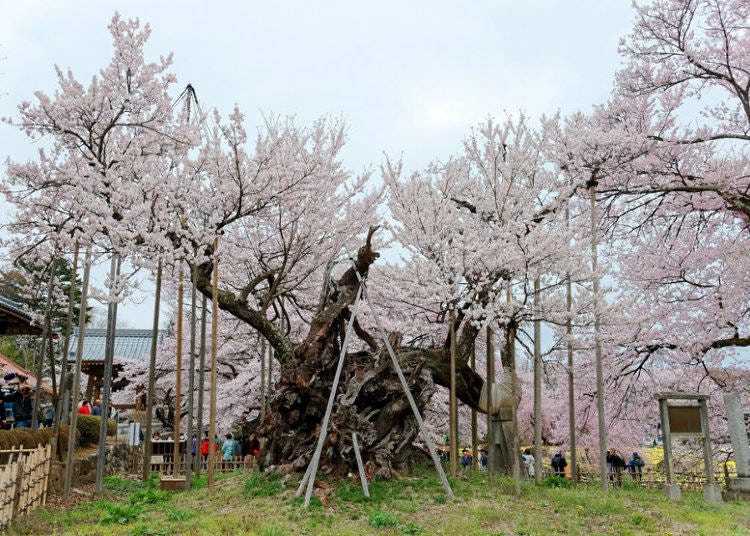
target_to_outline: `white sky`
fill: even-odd
[[[268,2],[128,1],[0,0],[0,117],[14,116],[18,103],[33,99],[33,91],[54,92],[56,80],[53,65],[71,69],[83,83],[109,62],[112,40],[106,27],[115,10],[150,24],[153,31],[147,50],[150,60],[174,51],[178,88],[192,82],[204,110],[215,107],[225,115],[236,102],[247,116],[248,126],[257,125],[261,113],[295,114],[302,123],[326,114],[342,115],[349,123],[349,141],[342,158],[354,172],[378,165],[384,152],[403,156],[407,168],[414,169],[458,151],[470,127],[490,115],[524,112],[531,116],[586,109],[607,99],[619,61],[617,41],[629,31],[634,16],[628,0],[437,1],[326,1]],[[0,123],[0,156],[21,160],[33,157],[36,150],[19,131]],[[123,305],[118,316],[127,327],[150,328],[152,300],[144,296]],[[0,203],[0,224],[8,220],[8,207]]]

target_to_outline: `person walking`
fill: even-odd
[[[223,462],[224,470],[231,469],[231,463],[234,458],[235,441],[234,441],[231,433],[228,433],[224,442],[221,447],[222,458]]]
[[[618,455],[614,448],[610,448],[607,454],[606,460],[609,471],[609,480],[615,487],[621,487],[622,483],[622,472],[626,465],[624,459]]]
[[[565,477],[565,467],[567,466],[567,462],[564,456],[561,451],[557,451],[554,455],[551,460],[551,466],[553,470],[554,476]]]
[[[645,462],[640,456],[638,452],[633,452],[631,458],[628,463],[628,467],[633,480],[642,481],[643,471],[643,467],[645,466]]]
[[[204,432],[204,435],[200,446],[200,450],[203,467],[204,470],[207,470],[208,463],[208,459],[210,444],[211,443],[208,436],[208,432]]]
[[[526,449],[522,457],[525,469],[526,469],[527,476],[532,480],[535,476],[535,466],[534,468],[535,458],[531,453],[531,449]]]

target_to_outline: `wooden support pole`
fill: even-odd
[[[267,385],[267,392],[270,393],[272,386],[273,362],[274,350],[269,346],[267,350],[268,354],[267,378],[266,387]]]
[[[369,488],[363,464],[360,451],[356,432],[353,432],[352,435],[353,451],[354,450],[359,473],[364,496],[370,498]]]
[[[471,433],[472,451],[473,469],[475,470],[479,469],[480,463],[478,452],[478,417],[476,409],[471,409]],[[476,341],[474,341],[472,347],[471,362],[470,360],[471,370],[476,373]]]
[[[205,356],[207,317],[207,299],[205,295],[202,296],[201,317],[201,326],[199,350],[199,381],[197,411],[197,434],[199,447],[203,438],[204,414],[205,374]],[[200,474],[202,467],[202,455],[199,454],[196,458],[195,469],[196,474]]]
[[[46,346],[48,339],[48,331],[51,326],[49,319],[51,312],[53,294],[55,277],[56,257],[53,257],[49,266],[49,276],[45,309],[39,352],[37,360],[35,373],[37,378],[36,388],[34,392],[33,406],[31,424],[32,430],[38,429],[38,415],[41,398],[43,369]],[[52,373],[54,376],[54,369]]]
[[[493,331],[488,325],[486,331],[486,367],[487,377],[486,381],[487,389],[487,437],[488,461],[487,465],[488,475],[488,480],[491,486],[494,482],[495,465],[494,460],[496,447],[496,443],[494,423],[492,411],[492,390],[495,379]]]
[[[160,301],[162,277],[162,262],[160,258],[157,265],[154,310],[152,328],[152,339],[151,343],[147,393],[147,401],[145,413],[146,425],[146,429],[144,445],[144,454],[142,470],[143,481],[148,480],[150,471],[150,462],[152,454],[152,431],[153,411],[155,384],[155,372],[159,327],[159,319]]]
[[[190,350],[188,376],[188,406],[186,435],[187,439],[185,456],[186,480],[186,489],[190,489],[191,483],[190,477],[193,466],[193,461],[192,450],[194,430],[193,424],[194,412],[195,367],[196,347],[196,331],[197,311],[196,307],[197,293],[197,279],[196,262],[190,263],[191,275],[191,300],[190,323]],[[196,438],[196,457],[199,457],[199,438]]]
[[[218,247],[218,236],[214,241],[213,249],[214,254],[213,265],[212,298],[212,322],[211,345],[211,363],[209,404],[210,402],[209,415],[209,442],[208,465],[208,483],[207,481],[209,495],[213,495],[215,466],[216,456],[216,446],[214,440],[216,432],[216,390],[217,368],[217,348],[218,306],[218,270],[219,266]]]
[[[182,366],[183,311],[184,289],[184,278],[182,260],[179,264],[177,308],[176,347],[176,374],[174,404],[174,417],[173,436],[174,440],[173,459],[173,474],[175,478],[178,476],[180,461],[180,439],[181,402]]]
[[[459,442],[458,441],[457,407],[456,394],[456,356],[455,333],[455,312],[452,308],[449,313],[450,360],[450,374],[449,407],[450,439],[450,471],[452,476],[455,477],[457,472]]]
[[[78,395],[80,391],[80,381],[83,353],[83,348],[86,320],[87,300],[91,260],[91,246],[89,245],[86,250],[83,275],[77,344],[76,357],[76,362],[74,370],[74,375],[73,386],[71,394],[71,411],[66,462],[64,474],[64,497],[68,498],[70,494],[72,475],[72,469],[74,457],[76,432],[77,426],[77,410],[76,403]]]
[[[382,325],[379,315],[369,299],[365,285],[360,274],[356,272],[362,287],[363,296],[367,303],[382,339],[390,356],[393,365],[421,432],[424,441],[427,446],[434,464],[439,475],[446,494],[449,499],[453,499],[454,495],[437,454],[433,442],[425,425],[402,370],[388,337]]]
[[[66,322],[63,344],[61,365],[59,394],[56,406],[54,427],[55,441],[53,442],[54,452],[57,456],[58,460],[62,461],[62,454],[63,450],[62,439],[60,432],[60,426],[66,422],[66,410],[68,406],[67,400],[69,399],[68,360],[69,344],[72,331],[72,327],[74,312],[75,291],[77,275],[79,251],[79,244],[76,239],[73,256],[72,277],[68,294],[68,304]]]
[[[260,343],[260,358],[261,362],[260,377],[260,396],[261,400],[260,417],[261,423],[265,419],[266,413],[266,407],[267,403],[266,398],[266,354],[267,350],[266,339],[259,333]]]
[[[578,465],[577,456],[576,433],[575,397],[574,378],[574,359],[571,309],[572,311],[572,287],[570,274],[568,274],[566,284],[566,310],[567,314],[566,325],[566,331],[567,341],[566,345],[567,359],[568,404],[569,424],[569,437],[571,468],[571,478],[574,486],[576,486],[578,481]]]
[[[711,486],[715,484],[715,480],[713,468],[712,453],[707,403],[706,399],[700,399],[699,402],[701,427],[702,431],[702,441],[705,471],[708,486]]]
[[[599,280],[597,272],[597,235],[596,212],[596,182],[592,181],[589,186],[591,215],[591,241],[593,300],[596,379],[599,446],[601,481],[603,491],[607,491],[609,487],[608,481],[606,455],[607,451],[607,436],[605,412],[603,370],[600,334],[599,291]]]
[[[308,508],[314,485],[315,478],[322,450],[328,431],[328,426],[333,407],[338,386],[346,355],[349,340],[357,314],[362,293],[362,284],[360,283],[352,309],[352,313],[346,328],[344,339],[342,343],[340,354],[325,412],[321,426],[315,450],[310,465],[310,469],[306,485],[306,489],[304,503],[304,507]]]
[[[574,380],[574,358],[573,341],[572,318],[572,280],[570,272],[566,273],[566,335],[567,341],[566,345],[567,357],[568,404],[569,424],[569,435],[571,478],[574,487],[578,481],[578,469],[576,435],[575,395]],[[565,212],[566,228],[570,228],[570,207],[568,202],[565,203]]]
[[[519,496],[521,492],[520,459],[520,449],[518,433],[517,410],[518,406],[519,394],[518,383],[516,371],[515,341],[516,329],[510,327],[507,331],[510,368],[509,372],[511,376],[512,409],[511,430],[511,444],[512,468],[515,495]],[[511,287],[509,283],[506,291],[507,303],[510,304],[512,300]]]
[[[117,312],[117,302],[113,292],[120,273],[120,257],[116,253],[112,256],[110,272],[110,301],[108,305],[107,326],[105,349],[103,388],[100,423],[97,465],[95,491],[100,494],[103,490],[103,484],[106,455],[106,441],[109,412],[109,402],[112,384],[114,351],[116,334]]]
[[[542,375],[541,340],[540,299],[540,279],[538,276],[534,281],[534,295],[533,299],[534,307],[534,314],[535,318],[533,323],[534,333],[534,368],[533,370],[534,380],[534,475],[535,483],[539,485],[542,481]]]
[[[671,433],[669,421],[669,416],[668,403],[666,399],[661,399],[659,402],[659,407],[662,425],[663,447],[663,463],[665,470],[666,484],[669,485],[674,484],[674,478],[672,460],[672,454]]]

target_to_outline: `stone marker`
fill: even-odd
[[[735,393],[724,393],[725,408],[738,477],[728,479],[727,486],[726,499],[741,499],[750,500],[750,446],[742,408],[739,395]]]

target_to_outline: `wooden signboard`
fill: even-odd
[[[672,434],[702,434],[700,406],[685,406],[669,405],[668,409],[669,427]]]

